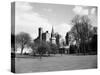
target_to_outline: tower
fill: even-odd
[[[39,33],[39,39],[42,40],[42,28],[40,26],[38,33],[39,31],[38,35]]]
[[[56,44],[56,40],[54,30],[52,26],[51,36],[51,40],[50,38],[52,44]]]
[[[66,45],[69,45],[69,33],[67,31],[65,38],[66,41]]]

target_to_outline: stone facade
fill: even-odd
[[[40,41],[50,42],[54,44],[56,44],[56,40],[54,30],[52,26],[52,30],[50,34],[48,31],[44,32],[43,33],[43,29],[40,27],[38,30],[38,35],[39,33],[38,37],[34,40],[35,42],[38,41],[42,40]]]

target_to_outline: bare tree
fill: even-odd
[[[61,37],[61,35],[57,33],[55,35],[56,39],[56,43],[59,48],[60,41],[59,41]]]
[[[48,53],[49,56],[50,48],[50,47],[48,43],[44,41],[41,41],[38,45],[37,51],[40,56],[40,60],[43,55],[44,54]]]
[[[78,16],[75,16],[72,20],[73,27],[72,27],[71,31],[76,41],[76,42],[80,44],[80,48],[79,51],[76,52],[80,52],[80,51],[84,53],[86,53],[86,49],[85,42],[87,41],[88,43],[89,39],[89,38],[91,34],[91,27],[92,29],[91,21],[88,16],[82,16],[76,15]]]
[[[30,35],[28,33],[22,32],[21,33],[16,35],[15,38],[15,43],[20,44],[21,50],[21,55],[23,52],[23,50],[26,44],[27,45],[30,43],[31,39]]]

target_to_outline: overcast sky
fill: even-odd
[[[92,18],[90,19],[93,21],[92,24],[93,26],[97,26],[97,8],[93,6],[89,7],[91,6],[79,6],[69,5],[53,4],[36,3],[34,3],[20,2],[16,2],[15,7],[15,34],[17,34],[21,32],[26,32],[30,34],[33,39],[37,37],[38,35],[38,29],[39,27],[43,27],[43,29],[44,33],[47,29],[49,32],[50,33],[51,33],[52,25],[54,28],[54,32],[59,32],[57,33],[61,34],[64,38],[66,33],[67,32],[71,29],[72,25],[71,26],[71,21],[74,16],[78,14],[79,15],[87,15]]]

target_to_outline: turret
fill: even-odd
[[[42,32],[43,32],[41,27],[40,26],[38,33],[39,31],[38,35],[39,33],[39,39],[42,40]]]

